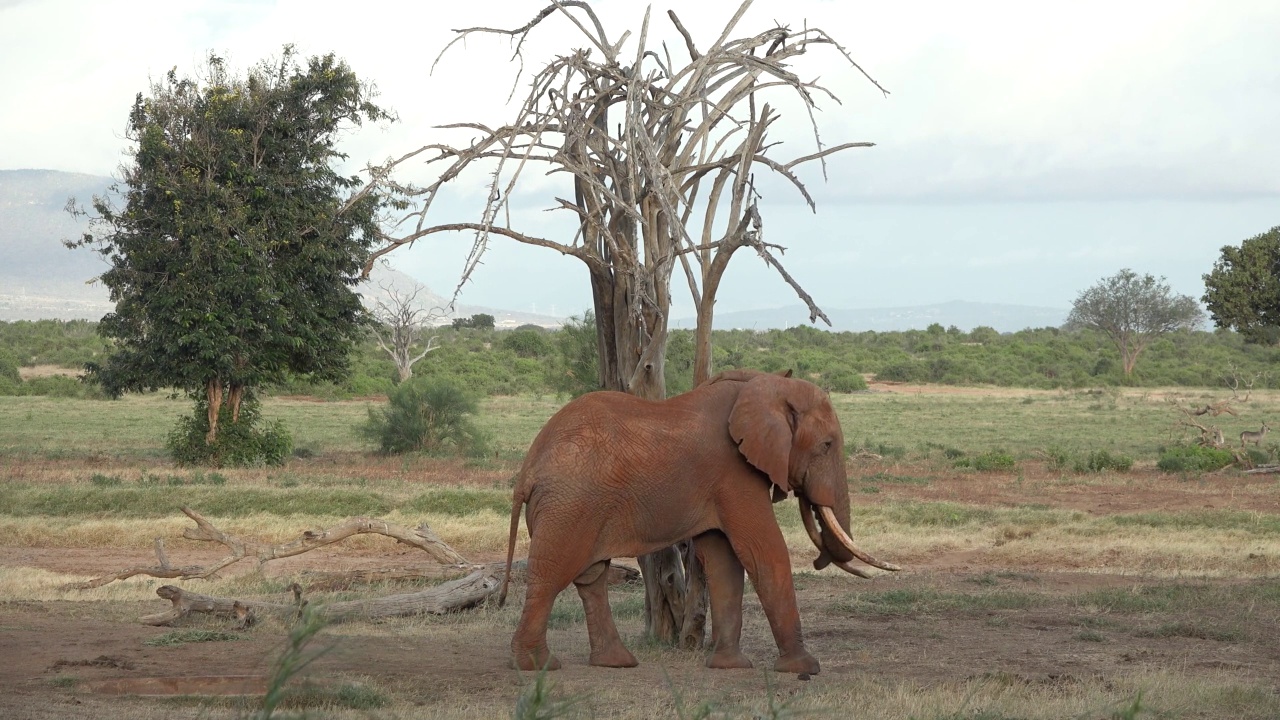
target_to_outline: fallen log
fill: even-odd
[[[343,571],[304,571],[300,577],[308,592],[345,590],[355,585],[390,581],[445,580],[463,577],[481,569],[491,572],[501,572],[506,562],[496,562],[483,565],[426,565],[394,568],[362,569]],[[608,569],[608,584],[613,585],[642,582],[640,572],[635,568],[611,564]],[[520,580],[523,576],[523,561],[517,561],[513,569],[512,580]]]
[[[331,623],[353,619],[378,619],[426,614],[443,614],[476,606],[498,591],[506,563],[495,572],[484,566],[463,578],[416,592],[383,597],[330,603],[316,606],[316,612]],[[157,595],[172,602],[171,610],[141,618],[142,623],[155,626],[168,625],[192,613],[200,613],[235,618],[241,626],[252,623],[245,616],[259,614],[296,615],[304,603],[299,592],[295,590],[296,603],[280,603],[209,596],[170,585],[157,588]]]

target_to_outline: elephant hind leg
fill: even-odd
[[[514,668],[524,671],[557,670],[561,667],[560,661],[550,652],[546,642],[546,632],[549,616],[556,597],[563,586],[555,587],[545,582],[530,582],[527,587],[526,598],[518,626],[511,643]]]
[[[608,559],[593,564],[574,580],[576,587],[584,606],[591,650],[590,664],[595,666],[614,667],[635,667],[639,663],[622,642],[612,617],[607,595]]]
[[[744,588],[744,570],[725,535],[713,529],[694,538],[694,548],[705,569],[711,603],[712,641],[713,652],[706,659],[707,666],[715,669],[752,668],[752,662],[740,651],[740,639],[742,627],[742,603]]]

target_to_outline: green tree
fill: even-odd
[[[1184,295],[1174,295],[1163,277],[1158,279],[1148,274],[1141,276],[1127,268],[1081,292],[1075,301],[1065,324],[1069,329],[1090,328],[1100,331],[1110,339],[1120,353],[1124,375],[1130,377],[1139,354],[1156,338],[1179,329],[1193,329],[1204,321],[1204,313],[1194,298]]]
[[[484,313],[479,313],[466,318],[457,318],[452,321],[452,327],[455,329],[465,329],[469,328],[473,329],[492,330],[495,328],[495,319],[493,315]]]
[[[557,352],[548,368],[548,383],[554,391],[574,397],[602,388],[599,380],[599,353],[597,328],[593,310],[587,310],[581,318],[569,317],[554,336],[553,342]]]
[[[1251,342],[1272,345],[1280,343],[1280,225],[1267,232],[1246,240],[1238,247],[1225,245],[1211,272],[1203,276],[1206,292],[1202,298],[1208,309],[1212,320],[1217,327],[1235,329]]]
[[[104,363],[88,363],[89,374],[111,395],[175,386],[202,400],[208,416],[207,443],[215,443],[224,397],[233,423],[240,421],[240,402],[254,387],[283,380],[289,371],[322,380],[339,379],[347,372],[351,348],[363,333],[367,317],[353,288],[377,233],[377,216],[385,201],[376,191],[344,197],[360,180],[338,174],[334,164],[346,158],[335,146],[342,131],[364,122],[391,118],[370,100],[371,92],[345,63],[330,55],[309,58],[302,67],[289,46],[279,59],[254,66],[244,78],[231,74],[220,57],[210,55],[198,78],[179,78],[173,70],[137,97],[128,118],[127,137],[136,145],[112,193],[123,201],[122,209],[109,197],[94,197],[91,230],[69,247],[91,246],[111,264],[101,278],[117,307],[99,325],[99,333],[115,342],[114,352]]]

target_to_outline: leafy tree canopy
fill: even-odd
[[[1081,292],[1075,301],[1066,323],[1067,328],[1093,328],[1107,335],[1121,353],[1124,375],[1130,375],[1140,353],[1157,337],[1176,330],[1194,328],[1203,321],[1204,313],[1194,298],[1184,295],[1174,295],[1163,277],[1158,279],[1148,274],[1141,276],[1127,268]]]
[[[1280,225],[1267,232],[1246,240],[1239,246],[1224,246],[1211,272],[1203,276],[1206,289],[1203,299],[1216,327],[1235,329],[1251,342],[1266,344],[1280,344]]]
[[[230,72],[222,58],[210,55],[200,77],[179,78],[174,70],[135,99],[126,132],[136,148],[112,193],[124,201],[121,209],[108,197],[94,197],[95,218],[89,232],[69,246],[91,246],[111,263],[102,277],[117,308],[100,323],[99,332],[117,344],[107,363],[89,365],[91,375],[111,394],[167,387],[204,392],[210,405],[212,442],[223,389],[227,389],[234,413],[243,389],[282,380],[289,371],[321,379],[342,377],[366,316],[353,287],[375,239],[382,198],[374,191],[345,198],[360,180],[340,175],[334,166],[346,157],[336,147],[342,132],[365,121],[390,120],[388,113],[370,101],[371,91],[346,64],[330,54],[300,62],[289,46],[278,61],[261,62],[241,78]]]
[[[485,313],[479,313],[466,318],[455,318],[452,322],[453,329],[482,329],[493,330],[495,327],[495,316]]]

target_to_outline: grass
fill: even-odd
[[[1165,392],[1153,390],[1117,393],[1100,412],[1096,396],[1086,391],[1020,391],[1016,394],[838,394],[831,396],[852,449],[867,448],[892,460],[941,455],[948,461],[1002,449],[1017,459],[1033,457],[1047,449],[1068,446],[1081,455],[1105,451],[1113,455],[1154,461],[1161,446],[1169,444],[1172,415],[1165,397],[1170,392],[1196,401],[1203,392],[1184,388]],[[190,412],[190,401],[157,393],[113,401],[0,396],[0,456],[73,457],[162,457],[164,437],[178,416]],[[317,402],[304,398],[270,397],[263,401],[263,419],[283,421],[293,434],[295,445],[317,453],[362,452],[369,449],[353,429],[367,418],[368,400]],[[482,401],[478,424],[493,436],[500,460],[518,459],[547,418],[564,403],[553,397],[491,397]],[[1228,438],[1256,425],[1254,419],[1280,408],[1280,391],[1255,391],[1245,414],[1221,423]],[[1022,402],[1027,397],[1035,397],[1038,402]]]
[[[906,615],[913,616],[954,612],[969,613],[981,613],[1004,610],[1022,610],[1045,604],[1047,600],[1043,594],[1008,591],[961,593],[912,588],[873,592],[852,593],[849,597],[838,600],[830,606],[833,612],[861,615]]]
[[[219,630],[195,629],[184,629],[171,631],[144,641],[144,645],[156,647],[168,647],[191,643],[208,642],[216,642],[240,640],[242,636],[238,634]]]
[[[1237,642],[1245,637],[1243,632],[1234,628],[1223,628],[1211,627],[1202,622],[1186,621],[1178,621],[1159,624],[1152,628],[1140,630],[1133,634],[1137,637],[1162,638],[1177,637],[1224,642]]]

